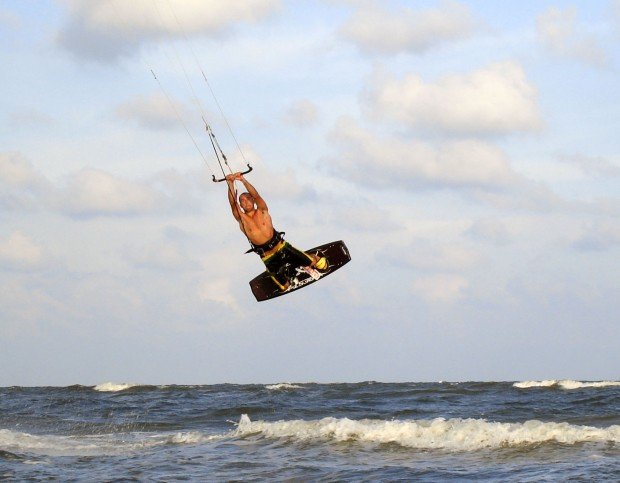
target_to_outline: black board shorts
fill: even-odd
[[[308,266],[313,262],[313,258],[309,255],[297,249],[284,240],[281,247],[273,254],[262,259],[271,277],[278,285],[283,290],[289,279],[287,272],[287,266],[294,267],[304,267]]]

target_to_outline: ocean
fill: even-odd
[[[346,481],[435,481],[458,480],[493,481],[620,481],[620,381],[525,381],[521,382],[354,383],[346,384],[293,383],[238,385],[145,385],[105,383],[95,386],[43,387],[0,387],[0,480],[117,481],[233,480]]]

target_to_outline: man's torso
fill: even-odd
[[[274,231],[272,221],[269,213],[265,210],[256,209],[251,216],[245,213],[241,215],[241,220],[240,227],[253,245],[261,245],[266,243],[273,237]]]

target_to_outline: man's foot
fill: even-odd
[[[311,266],[306,266],[308,267],[303,267],[300,269],[310,275],[315,281],[319,279],[321,277],[321,273],[317,270]]]
[[[326,258],[324,257],[320,257],[317,255],[313,255],[313,261],[311,265],[311,267],[312,267],[320,271],[325,271],[328,267],[328,263]]]

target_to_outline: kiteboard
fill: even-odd
[[[306,271],[301,267],[288,266],[290,285],[286,291],[282,291],[271,277],[267,270],[250,281],[250,287],[257,301],[263,301],[287,294],[304,287],[332,273],[350,261],[351,259],[348,249],[343,241],[335,241],[304,251],[310,255],[316,255],[326,258],[328,263],[327,269],[320,271]]]

